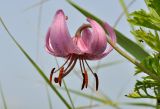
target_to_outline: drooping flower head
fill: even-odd
[[[68,30],[66,22],[67,18],[64,13],[63,10],[58,10],[55,15],[52,23],[48,30],[46,37],[46,48],[47,52],[54,56],[58,57],[62,57],[66,59],[66,62],[58,69],[56,71],[54,67],[52,71],[51,70],[50,81],[52,81],[52,75],[58,71],[59,71],[59,76],[54,78],[55,82],[60,84],[61,87],[61,82],[64,77],[69,74],[74,67],[77,61],[79,61],[81,72],[83,77],[82,90],[85,86],[87,89],[88,83],[88,76],[86,68],[86,65],[90,70],[93,75],[94,75],[96,82],[96,90],[98,90],[98,78],[97,74],[93,72],[91,68],[87,62],[87,60],[97,60],[101,59],[109,54],[113,49],[110,45],[107,44],[107,41],[106,34],[103,28],[94,20],[90,18],[86,18],[89,23],[90,24],[84,24],[78,28],[78,29],[74,37],[71,37]],[[115,43],[116,41],[116,36],[114,30],[111,28],[109,24],[105,23],[104,24],[104,28],[108,31],[111,41]]]

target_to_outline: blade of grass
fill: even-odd
[[[127,19],[130,18],[129,15],[129,13],[126,5],[124,1],[125,0],[119,0],[120,3],[127,18]],[[144,47],[142,45],[137,38],[138,37],[134,37],[138,45],[141,45],[139,46]],[[132,26],[134,25],[128,22],[130,26],[132,31],[135,30],[134,26]]]
[[[73,109],[75,109],[75,108],[72,98],[71,100],[71,96],[69,92],[66,84],[64,80],[63,79],[63,83],[66,91],[71,103]]]
[[[124,11],[119,15],[119,16],[115,22],[113,27],[116,27],[123,16],[125,14]],[[132,0],[126,7],[127,9],[131,8],[129,7],[133,5],[132,4],[137,0]]]
[[[41,36],[41,28],[42,16],[43,4],[44,0],[39,1],[41,2],[41,4],[38,10],[38,14],[37,25],[37,36],[36,49],[36,60],[38,63],[40,59],[39,55],[40,57],[39,53],[40,39],[41,39],[40,34]]]
[[[127,7],[125,4],[124,0],[119,0],[120,3],[127,18],[129,18],[129,15]],[[130,26],[132,30],[134,30],[134,26],[130,23]]]
[[[41,69],[33,60],[28,54],[21,46],[16,40],[13,36],[9,31],[2,19],[0,16],[0,20],[3,26],[9,35],[10,37],[20,50],[25,56],[29,61],[35,68],[41,76],[42,76],[45,81],[57,95],[66,106],[68,109],[73,109],[71,107],[61,94],[59,92],[53,85],[54,84],[51,84],[48,78],[45,74]]]
[[[73,109],[75,109],[75,108],[72,98],[71,99],[70,92],[68,90],[67,86],[64,79],[63,82],[63,83],[65,87],[65,90],[70,101]],[[57,58],[54,56],[58,69],[59,69],[59,66]]]
[[[140,61],[141,61],[147,57],[149,56],[149,54],[137,44],[131,40],[129,39],[117,30],[115,29],[114,29],[116,33],[117,37],[117,41],[119,45],[125,49],[129,53],[133,56]],[[69,4],[75,8],[84,15],[84,16],[89,17],[95,20],[101,25],[102,25],[104,24],[102,20],[92,14],[81,7],[75,3],[71,0],[66,0]]]
[[[38,6],[40,6],[45,3],[49,1],[52,1],[50,0],[45,0],[41,1],[32,5],[22,11],[24,12],[34,8]]]
[[[93,104],[94,105],[81,106],[75,108],[77,109],[87,109],[100,107],[105,106],[105,105]]]
[[[50,94],[49,93],[48,87],[47,86],[45,82],[45,84],[47,96],[49,107],[49,109],[53,109],[51,98]]]
[[[4,109],[8,109],[7,106],[7,105],[4,94],[2,89],[1,82],[0,85],[0,93],[1,95],[4,108]]]

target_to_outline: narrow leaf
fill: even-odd
[[[68,90],[67,86],[64,80],[63,79],[63,83],[68,96],[71,103],[73,109],[75,109],[75,107],[72,99],[69,91]]]

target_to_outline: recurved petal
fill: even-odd
[[[84,53],[91,53],[92,52],[90,48],[90,42],[92,38],[92,34],[90,30],[87,28],[82,31],[82,36],[80,37],[76,37],[78,38],[77,41],[77,45],[80,50]]]
[[[92,52],[92,54],[98,55],[99,54],[103,53],[105,50],[107,45],[107,41],[106,34],[102,27],[95,21],[89,18],[87,19],[91,26],[92,30],[92,36],[89,42],[90,48]]]
[[[57,55],[62,56],[62,57],[66,56],[71,53],[75,53],[76,52],[77,54],[78,50],[77,51],[76,47],[73,43],[72,38],[71,38],[67,27],[66,20],[66,16],[65,16],[63,11],[62,10],[58,10],[56,13],[56,15],[55,15],[52,23],[50,27],[49,34],[49,40],[51,47]]]
[[[89,60],[98,60],[105,57],[106,56],[113,50],[113,47],[110,45],[108,45],[106,49],[102,54],[96,55],[88,55],[86,58]],[[104,28],[108,31],[109,35],[109,36],[111,40],[115,45],[116,41],[116,35],[114,30],[109,24],[105,22],[104,24]]]
[[[45,44],[45,48],[47,52],[54,55],[54,51],[51,46],[50,43],[49,39],[50,33],[50,29],[49,27],[47,34],[46,35]]]
[[[116,43],[116,35],[114,29],[106,22],[104,22],[104,27],[108,32],[109,33],[109,37],[110,37],[112,42],[115,43]]]
[[[49,37],[50,37],[50,29],[49,27],[46,37],[45,44],[45,48],[47,52],[55,56],[58,56],[58,53],[57,55],[51,45]]]

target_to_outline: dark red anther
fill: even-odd
[[[52,79],[55,68],[54,67],[51,71],[50,76],[50,83],[52,83]]]
[[[82,91],[85,85],[85,75],[86,74],[82,73],[83,79],[83,81],[81,89]]]
[[[56,83],[58,83],[58,78],[56,76],[54,79],[55,84]]]
[[[99,82],[98,75],[95,73],[93,73],[96,80],[96,92],[98,90]]]
[[[86,70],[84,70],[84,77],[86,88],[88,87],[88,75]]]

